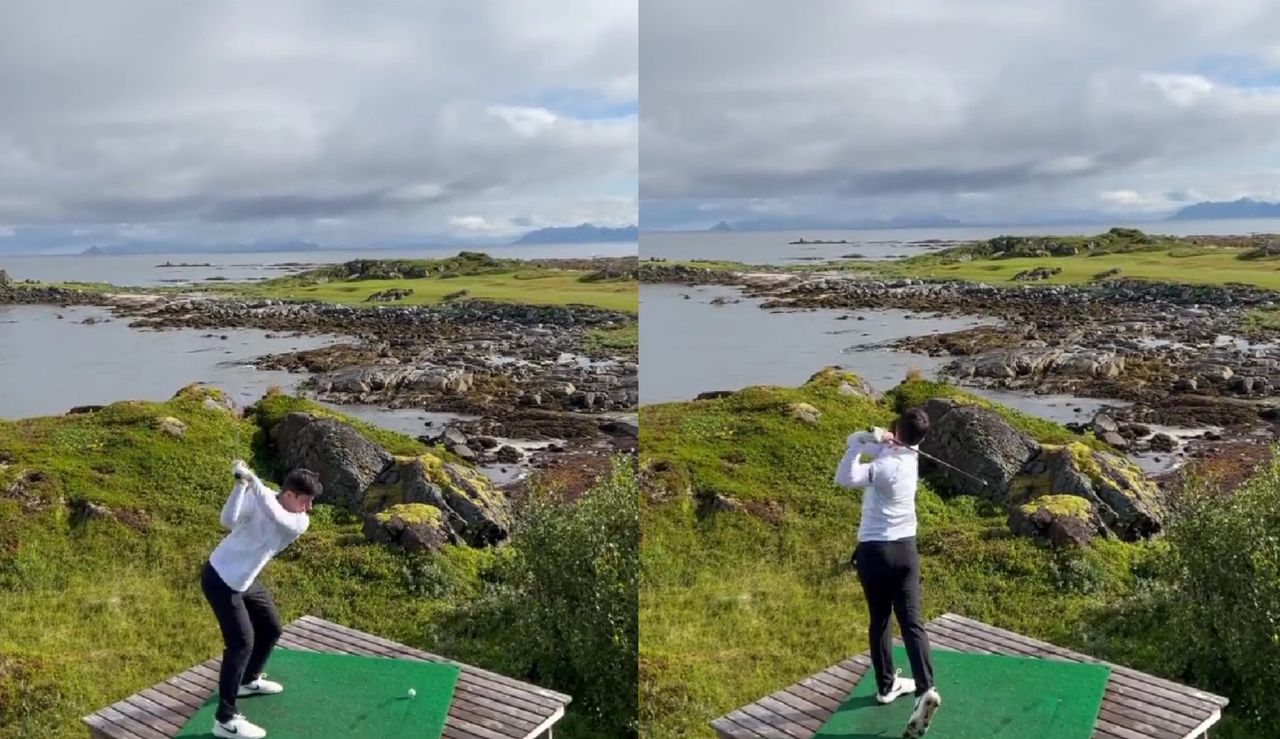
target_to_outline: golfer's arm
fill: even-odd
[[[239,480],[235,485],[220,514],[220,523],[225,529],[232,530],[240,523],[244,514],[244,504],[248,489],[247,481]]]
[[[875,462],[866,463],[860,462],[860,456],[864,447],[854,446],[849,446],[836,471],[833,483],[841,487],[850,488],[867,487],[870,483],[871,469]]]
[[[305,514],[292,513],[284,509],[279,503],[274,493],[254,476],[250,483],[261,507],[267,517],[272,523],[297,535],[301,535],[308,527],[309,521]]]

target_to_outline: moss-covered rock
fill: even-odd
[[[420,503],[400,504],[366,518],[363,529],[365,537],[371,542],[400,545],[407,551],[438,551],[446,544],[454,541],[454,536],[441,511],[436,507]]]
[[[1019,535],[1043,538],[1060,547],[1083,547],[1088,545],[1095,535],[1105,535],[1106,531],[1092,503],[1082,497],[1066,494],[1050,494],[1038,498],[1030,503],[1012,506],[1007,521],[1010,530]]]
[[[1133,541],[1159,533],[1163,526],[1165,511],[1157,487],[1134,465],[1125,458],[1090,448],[1080,442],[1063,445],[1044,445],[1039,453],[1013,482],[1010,489],[1011,499],[1019,503],[1052,493],[1069,494],[1090,501],[1106,528],[1123,540]]]
[[[474,546],[484,546],[498,543],[509,536],[512,523],[506,499],[481,473],[469,467],[446,461],[432,453],[409,457],[396,457],[366,490],[363,501],[363,510],[371,516],[389,507],[404,504],[425,504],[438,510],[454,536]]]
[[[788,412],[790,417],[795,420],[810,425],[816,425],[819,421],[822,414],[817,408],[808,403],[799,402],[791,404],[788,408]]]

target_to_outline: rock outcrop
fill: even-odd
[[[1013,506],[1008,515],[1008,526],[1015,534],[1046,539],[1057,547],[1083,547],[1088,545],[1095,536],[1107,534],[1092,504],[1086,499],[1071,495],[1050,495],[1035,499],[1032,503]]]
[[[303,467],[319,474],[324,490],[321,499],[357,513],[365,512],[364,492],[392,460],[391,455],[359,433],[356,429],[339,420],[319,417],[304,413],[290,413],[271,431],[280,464],[287,469]]]
[[[429,505],[418,503],[407,503],[393,506],[384,511],[368,516],[363,527],[363,533],[370,542],[399,545],[409,552],[422,551],[437,552],[447,543],[453,543],[455,539],[440,510]]]
[[[473,546],[484,546],[497,543],[509,537],[512,522],[505,497],[491,485],[485,477],[471,468],[444,461],[433,455],[426,454],[416,457],[396,457],[365,491],[362,507],[368,515],[401,504],[424,504],[438,510],[445,525],[454,537]]]
[[[945,480],[949,488],[959,493],[973,495],[1005,503],[1011,483],[1021,472],[1026,464],[1039,452],[1040,447],[1029,435],[1014,428],[993,411],[973,405],[965,405],[935,398],[924,405],[924,409],[930,420],[930,430],[920,446],[921,450],[948,463],[981,480],[987,481],[985,486],[971,478],[921,458],[922,473],[935,475]]]

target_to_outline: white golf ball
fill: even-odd
[[[412,698],[416,696],[416,690],[412,688],[411,687],[408,691],[408,695],[411,699]]]

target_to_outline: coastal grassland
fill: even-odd
[[[550,267],[528,262],[494,259],[485,255],[465,252],[460,256],[437,260],[362,260],[324,267],[299,274],[251,284],[220,286],[214,290],[248,298],[307,300],[365,306],[380,304],[368,302],[371,295],[390,290],[413,290],[412,294],[392,302],[396,305],[427,305],[441,302],[464,291],[467,299],[538,305],[585,305],[634,314],[638,309],[637,283],[633,275],[610,275],[594,269]]]
[[[849,431],[888,423],[897,411],[931,397],[975,398],[953,387],[911,378],[879,400],[840,393],[841,374],[825,370],[801,388],[754,387],[714,400],[646,406],[641,409],[640,721],[644,735],[712,737],[707,721],[865,649],[867,616],[856,577],[846,564],[856,539],[860,494],[835,488],[830,479]],[[1280,737],[1280,652],[1275,615],[1280,608],[1280,452],[1276,447],[1269,462],[1236,490],[1223,490],[1190,472],[1168,500],[1167,535],[1140,544],[1097,539],[1086,550],[1059,550],[1009,534],[1003,510],[973,497],[942,495],[925,480],[917,493],[926,619],[948,610],[1228,697],[1231,702],[1213,733],[1225,739]],[[1053,424],[991,405],[1011,423],[1044,443],[1061,443],[1069,432]]]
[[[722,399],[648,406],[641,408],[642,529],[640,609],[641,629],[641,726],[647,736],[712,736],[707,721],[864,649],[867,617],[858,584],[847,564],[855,542],[859,510],[858,494],[835,487],[830,479],[850,431],[891,422],[898,406],[934,395],[965,395],[956,389],[913,381],[880,401],[839,393],[840,374],[826,371],[801,388],[751,387]],[[1146,562],[1157,555],[1161,545],[1101,541],[1084,551],[1054,551],[1037,542],[1011,535],[999,507],[972,497],[946,497],[924,482],[917,497],[927,618],[949,610],[1074,648],[1086,646],[1079,627],[1094,612],[1132,593]],[[1012,423],[1045,442],[1060,441],[1065,430],[1003,410]],[[815,425],[798,420],[792,412],[796,403],[809,403],[822,413]],[[738,502],[737,510],[709,512],[726,497]]]
[[[275,467],[263,428],[292,410],[318,411],[320,407],[280,395],[271,396],[245,418],[203,403],[210,390],[187,390],[165,403],[121,402],[88,414],[0,422],[0,727],[0,736],[83,737],[78,718],[221,652],[217,628],[198,587],[198,568],[223,534],[216,519],[231,485],[230,460],[248,458],[264,476]],[[359,518],[327,505],[316,505],[309,531],[266,568],[262,576],[286,621],[311,613],[434,652],[581,695],[557,733],[577,737],[627,734],[634,721],[622,702],[586,693],[583,685],[632,683],[624,698],[634,707],[634,672],[616,660],[593,665],[554,650],[532,635],[545,633],[559,603],[582,609],[582,593],[635,589],[606,566],[620,555],[616,542],[580,538],[558,541],[553,525],[610,531],[635,513],[634,471],[624,464],[574,504],[545,500],[538,516],[519,515],[510,546],[488,549],[449,546],[436,555],[408,555],[399,549],[365,542]],[[589,644],[622,642],[629,623],[616,597],[575,622]],[[426,450],[418,442],[352,422],[363,434],[401,454]],[[180,436],[165,430],[172,417],[186,426]],[[549,538],[560,542],[555,552],[542,551]],[[558,568],[560,579],[548,579],[547,568]],[[614,581],[599,584],[597,573]]]
[[[1280,290],[1280,257],[1265,237],[1175,237],[1148,235],[1133,229],[1116,229],[1090,237],[1003,237],[966,244],[896,262],[881,262],[879,268],[887,274],[934,279],[951,279],[1004,284],[1019,284],[1012,279],[1020,272],[1037,268],[1060,269],[1058,273],[1038,282],[1050,284],[1080,284],[1110,277],[1205,285],[1239,284]]]

